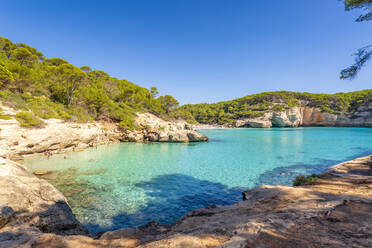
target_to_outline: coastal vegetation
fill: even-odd
[[[187,104],[179,108],[190,113],[197,122],[205,124],[221,124],[232,123],[236,120],[242,118],[253,118],[262,116],[269,111],[278,112],[282,111],[291,107],[300,106],[316,107],[327,113],[336,114],[347,114],[355,112],[358,107],[365,105],[372,104],[372,90],[364,90],[346,93],[326,94],[303,93],[284,91],[268,92],[250,95],[230,101],[225,101],[217,103]]]
[[[314,174],[307,176],[301,175],[296,177],[293,182],[293,186],[309,185],[313,184],[319,179],[319,175],[315,174]]]
[[[18,112],[15,116],[16,119],[20,122],[20,126],[25,127],[42,127],[44,126],[44,122],[39,118],[35,116],[32,112],[24,111],[20,112]]]
[[[134,129],[134,117],[137,112],[149,112],[166,119],[181,118],[185,115],[187,120],[193,118],[182,110],[177,110],[178,102],[175,98],[169,95],[157,97],[158,92],[155,86],[149,90],[124,79],[118,79],[100,70],[93,70],[88,66],[78,67],[61,58],[47,58],[37,49],[23,43],[14,43],[5,37],[0,37],[0,100],[5,104],[22,111],[14,117],[21,122],[21,126],[42,126],[42,119],[56,118],[73,121],[84,122],[95,120],[106,120],[118,122],[123,129]]]
[[[116,122],[124,129],[132,130],[137,128],[134,121],[136,113],[148,112],[167,120],[183,119],[192,124],[227,124],[232,123],[241,118],[253,118],[262,116],[268,112],[279,112],[294,106],[306,106],[319,108],[324,112],[335,114],[342,114],[353,113],[360,105],[372,104],[372,90],[365,90],[347,93],[325,94],[302,93],[285,91],[268,92],[250,95],[233,100],[209,104],[190,104],[179,106],[179,102],[171,95],[160,96],[156,86],[149,89],[144,88],[124,79],[117,79],[100,70],[93,70],[88,66],[77,67],[60,58],[47,58],[37,49],[22,43],[13,43],[9,39],[0,37],[0,102],[21,111],[15,118],[20,121],[22,127],[43,127],[43,119],[54,118],[79,122],[89,122],[95,120],[102,120]],[[1,119],[10,117],[2,114]]]

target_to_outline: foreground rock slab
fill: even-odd
[[[127,228],[105,233],[98,239],[94,239],[85,235],[69,235],[75,232],[79,234],[83,230],[67,214],[62,214],[62,223],[71,220],[71,225],[55,226],[55,217],[44,218],[44,226],[52,225],[50,229],[44,229],[40,222],[30,221],[26,218],[18,217],[13,213],[19,211],[15,202],[7,199],[5,193],[1,195],[1,203],[7,201],[9,205],[3,206],[2,215],[0,221],[0,247],[72,247],[144,247],[148,248],[163,247],[269,247],[336,247],[369,247],[372,243],[372,174],[370,166],[372,157],[368,156],[343,163],[327,169],[314,184],[296,187],[282,186],[262,186],[242,193],[245,200],[229,206],[213,206],[192,211],[187,214],[171,226],[163,226],[153,222],[138,228]],[[1,176],[12,176],[22,181],[27,172],[16,172],[22,169],[13,164],[5,163],[1,163],[3,167]],[[64,200],[59,192],[54,192],[56,198],[46,197],[42,194],[36,193],[32,202],[56,202]],[[13,187],[8,186],[5,192],[13,192]],[[53,193],[53,187],[44,185]],[[28,195],[34,193],[34,185]],[[6,194],[11,198],[11,193]],[[70,209],[64,209],[69,213]]]
[[[88,235],[87,230],[77,221],[70,208],[64,196],[49,183],[31,174],[21,166],[16,163],[0,158],[0,226],[1,230],[0,239],[0,246],[5,246],[7,238],[11,240],[15,237],[14,235],[22,237],[30,232],[40,232],[54,233],[63,235],[80,234]]]

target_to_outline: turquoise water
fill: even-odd
[[[155,143],[151,144],[123,143],[89,149],[83,152],[54,155],[50,160],[37,158],[24,161],[29,170],[55,170],[55,177],[52,173],[49,179],[66,195],[78,219],[93,232],[143,225],[152,220],[162,223],[169,224],[192,209],[211,205],[230,204],[241,199],[241,193],[245,189],[264,184],[290,184],[294,177],[300,174],[318,173],[336,163],[372,153],[372,129],[362,128],[332,128],[311,127],[294,129],[286,128],[260,129],[217,129],[200,131],[211,139],[209,143],[175,144]]]

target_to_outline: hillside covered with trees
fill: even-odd
[[[5,37],[0,37],[0,100],[5,104],[17,109],[24,110],[15,116],[23,126],[39,126],[43,123],[41,119],[57,118],[72,121],[85,122],[95,120],[106,120],[118,122],[124,129],[134,129],[134,117],[137,112],[149,112],[165,119],[187,117],[188,113],[177,109],[178,101],[169,95],[157,97],[158,93],[157,88],[146,89],[124,79],[117,79],[100,70],[93,70],[88,66],[76,67],[67,61],[60,58],[47,58],[37,49],[22,43],[14,43]],[[9,118],[9,116],[1,115],[0,118]]]
[[[324,112],[335,114],[351,114],[361,105],[372,105],[372,90],[364,90],[354,92],[331,94],[324,94],[302,93],[283,91],[261,93],[247,96],[233,100],[210,104],[206,103],[198,104],[190,104],[181,106],[181,109],[191,114],[197,122],[204,124],[225,124],[232,123],[241,118],[251,118],[263,116],[268,111],[280,112],[291,107],[300,106],[318,107]]]
[[[325,112],[337,114],[345,114],[352,113],[359,106],[363,104],[372,104],[372,90],[366,90],[347,93],[325,94],[300,93],[283,91],[262,93],[247,96],[233,100],[216,103],[189,104],[179,107],[178,101],[170,95],[158,96],[157,88],[146,89],[124,79],[117,79],[100,70],[93,70],[88,66],[77,67],[60,58],[47,58],[37,49],[22,43],[13,43],[9,39],[0,37],[0,101],[6,105],[21,110],[15,117],[25,127],[31,126],[35,127],[43,125],[42,119],[57,118],[70,121],[85,122],[96,120],[115,121],[123,128],[131,130],[136,128],[134,124],[134,118],[137,112],[149,112],[167,120],[176,119],[184,119],[191,123],[214,124],[220,124],[233,123],[236,119],[259,117],[270,111],[281,111],[292,106],[304,106],[317,107]],[[6,119],[10,117],[0,113],[0,118]]]

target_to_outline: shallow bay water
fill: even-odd
[[[292,181],[297,175],[317,173],[334,164],[360,156],[372,154],[372,129],[364,128],[352,128],[309,127],[305,128],[241,129],[220,129],[200,130],[210,138],[210,142],[185,144],[153,143],[149,144],[123,143],[88,149],[82,152],[54,155],[48,160],[44,158],[30,158],[24,162],[29,171],[42,170],[52,170],[53,173],[43,176],[64,193],[78,219],[93,233],[125,227],[135,227],[154,220],[160,223],[170,224],[190,210],[211,205],[231,204],[241,199],[241,191],[263,184],[282,184],[291,185]]]

